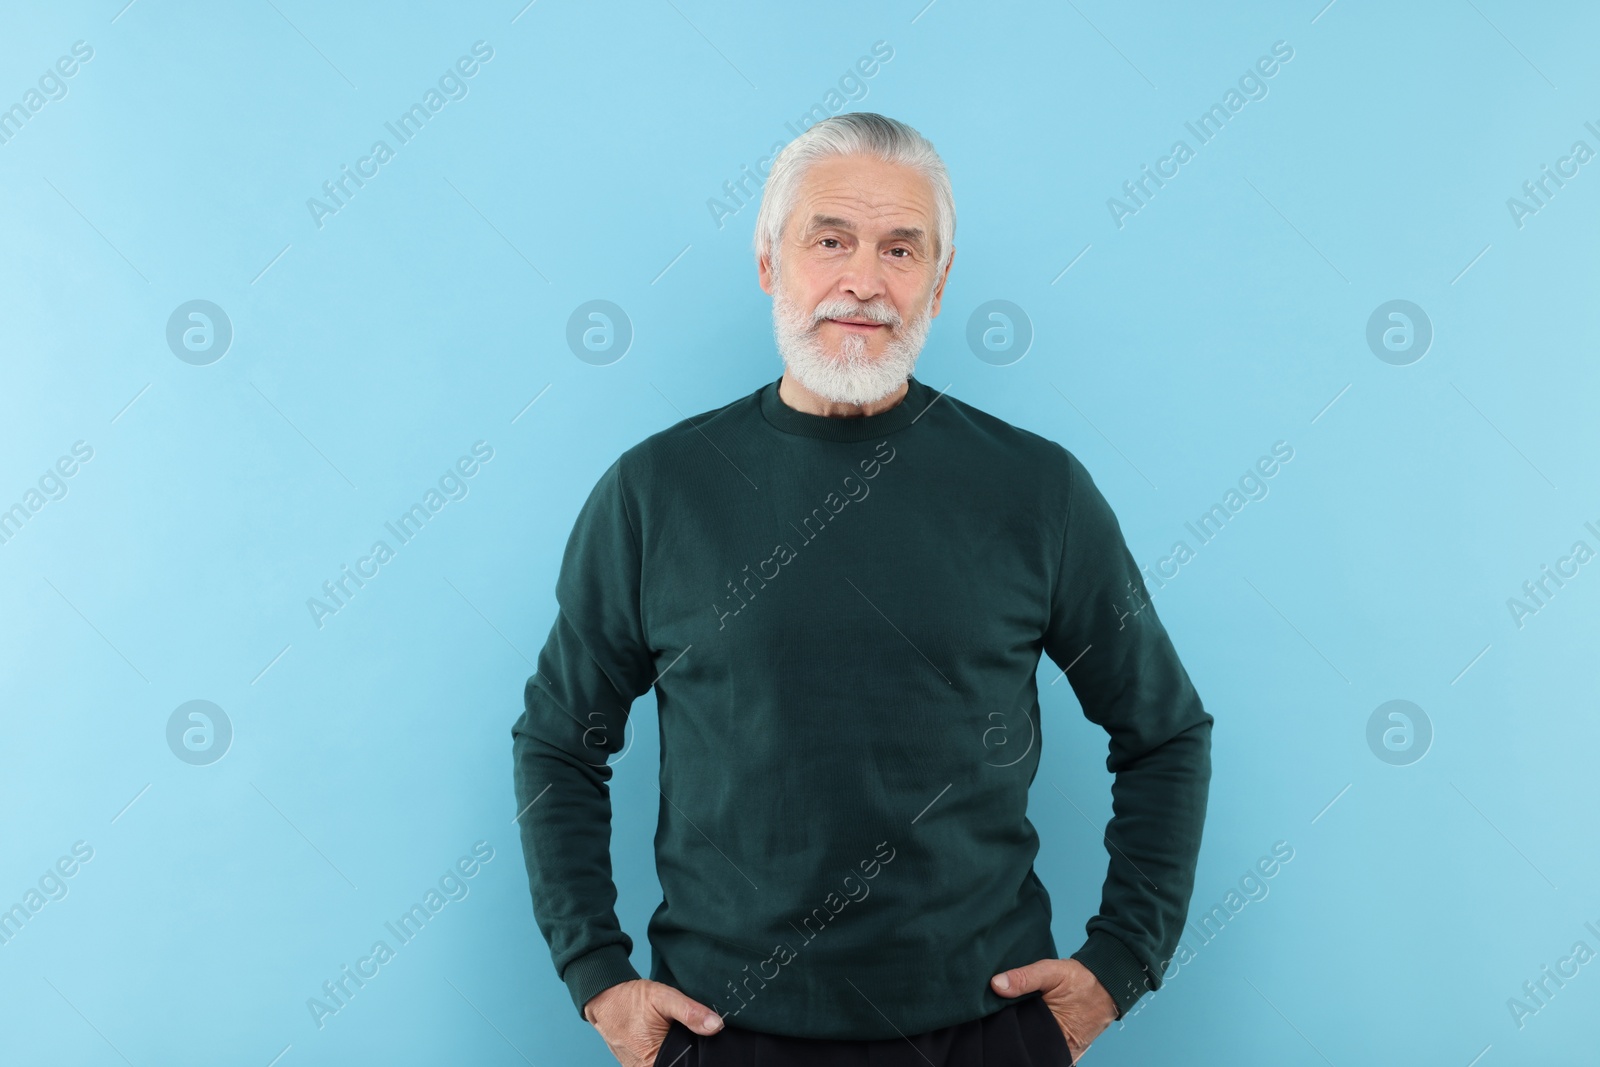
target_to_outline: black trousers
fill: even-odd
[[[1073,1063],[1064,1033],[1040,995],[1032,995],[980,1019],[901,1038],[866,1040],[840,1040],[781,1036],[740,1029],[730,1024],[714,1035],[698,1035],[674,1019],[655,1061],[655,1067],[930,1067],[1070,1067]]]

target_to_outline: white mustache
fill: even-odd
[[[828,319],[850,319],[865,320],[898,328],[901,324],[901,317],[891,309],[878,307],[852,307],[836,304],[820,306],[813,313],[813,327]]]

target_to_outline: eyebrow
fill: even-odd
[[[813,233],[820,229],[831,228],[841,229],[851,233],[855,232],[853,224],[841,217],[818,214],[812,217],[808,232]],[[887,237],[891,240],[904,240],[920,246],[925,242],[925,232],[919,227],[896,227],[888,232]]]

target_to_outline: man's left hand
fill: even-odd
[[[1039,990],[1066,1037],[1072,1060],[1076,1064],[1092,1042],[1117,1018],[1116,1007],[1110,995],[1090,971],[1075,959],[1047,959],[1003,972],[991,978],[991,986],[998,995],[1008,998]]]

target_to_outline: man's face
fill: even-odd
[[[779,245],[776,266],[765,256],[759,264],[761,288],[774,297],[774,331],[788,373],[812,392],[840,403],[865,404],[891,394],[910,375],[940,304],[950,262],[937,270],[935,205],[930,183],[913,169],[859,156],[830,157],[813,164],[805,174]]]

